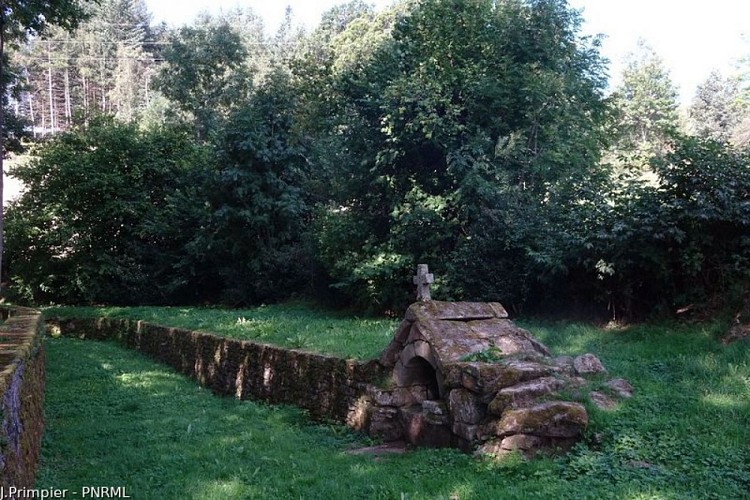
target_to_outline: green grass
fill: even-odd
[[[710,327],[641,326],[620,330],[604,330],[582,325],[525,324],[557,354],[597,353],[613,375],[627,378],[636,388],[635,396],[610,413],[590,409],[591,420],[585,441],[564,457],[524,462],[515,458],[499,462],[476,458],[451,450],[423,450],[378,459],[347,454],[349,447],[368,444],[367,440],[340,427],[313,423],[299,410],[217,397],[162,366],[112,344],[65,339],[48,340],[47,428],[37,486],[75,489],[88,484],[127,486],[132,498],[430,498],[590,498],[594,499],[687,498],[747,498],[750,491],[750,342],[744,341],[725,348],[715,341],[716,331]]]
[[[379,318],[354,317],[300,302],[265,306],[239,310],[187,307],[139,307],[131,308],[109,307],[58,307],[45,309],[47,317],[104,317],[142,320],[156,324],[211,332],[228,337],[329,354],[362,360],[376,358],[390,341],[398,325],[398,321]]]

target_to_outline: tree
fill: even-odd
[[[305,160],[293,130],[296,98],[287,73],[279,69],[270,73],[251,98],[246,103],[237,103],[237,109],[222,127],[216,142],[218,167],[208,186],[211,205],[211,216],[205,230],[198,233],[195,244],[208,252],[223,286],[223,299],[233,304],[280,300],[308,289],[310,257],[302,239],[311,214],[304,192]]]
[[[5,152],[5,148],[7,89],[6,73],[4,69],[6,65],[6,43],[19,43],[24,41],[30,36],[40,34],[48,25],[57,25],[71,30],[81,19],[84,13],[81,2],[66,0],[5,0],[0,7],[0,160],[0,282],[2,278],[2,264],[4,249],[4,230],[3,185],[4,176],[3,163]]]
[[[25,114],[34,127],[53,132],[70,127],[74,117],[81,117],[85,120],[98,113],[111,113],[126,121],[139,117],[148,106],[153,92],[150,83],[156,57],[154,39],[157,35],[150,27],[150,16],[142,0],[103,0],[100,4],[89,7],[87,20],[81,23],[74,32],[69,33],[60,28],[47,30],[46,36],[32,39],[17,52],[15,59],[24,69],[28,90],[22,94]]]
[[[320,220],[319,241],[324,262],[335,284],[363,304],[382,310],[401,306],[409,294],[408,286],[398,286],[417,261],[428,261],[444,278],[439,285],[446,296],[493,298],[522,289],[520,281],[506,280],[507,270],[499,269],[498,278],[480,290],[471,285],[485,279],[497,262],[483,248],[501,248],[517,270],[534,261],[529,249],[542,205],[565,197],[555,194],[588,178],[597,167],[605,117],[603,66],[596,47],[577,37],[581,19],[561,1],[511,1],[498,3],[475,0],[431,1],[409,4],[405,12],[394,14],[394,22],[379,24],[393,31],[361,56],[337,59],[342,64],[329,66],[333,102],[339,118],[331,120],[328,140],[335,140],[348,155],[337,162],[336,191]],[[372,37],[356,20],[338,40]],[[346,55],[347,48],[334,46],[334,50]]]
[[[202,17],[196,26],[184,27],[169,37],[169,44],[163,53],[165,64],[155,82],[158,89],[182,110],[193,115],[197,136],[204,141],[211,133],[219,128],[221,119],[226,118],[234,107],[234,103],[246,101],[252,86],[253,67],[248,59],[249,51],[243,40],[242,33],[235,29],[227,20]]]
[[[621,157],[620,162],[641,171],[648,169],[648,159],[654,155],[663,155],[667,150],[667,145],[678,129],[678,118],[677,89],[671,80],[662,60],[644,40],[639,40],[637,50],[630,54],[628,63],[622,74],[622,83],[615,89],[613,104],[620,114],[616,129],[618,139],[615,145],[614,155]]]
[[[79,127],[55,136],[37,150],[29,162],[16,168],[14,174],[29,187],[10,208],[8,215],[8,257],[11,276],[23,299],[36,303],[109,303],[118,304],[191,302],[204,297],[212,288],[205,281],[200,250],[193,251],[190,243],[196,231],[207,220],[205,180],[212,165],[207,149],[195,145],[188,130],[162,127],[157,130],[140,130],[136,124],[119,122],[110,117],[98,117],[87,127]]]
[[[723,78],[720,73],[713,71],[703,84],[699,85],[689,109],[689,121],[690,131],[697,136],[722,141],[727,141],[731,138],[734,131],[742,119],[742,111],[739,84],[738,79]]]

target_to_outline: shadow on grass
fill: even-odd
[[[377,458],[346,454],[349,448],[367,444],[365,439],[339,426],[312,423],[300,410],[217,397],[169,369],[113,344],[69,339],[48,340],[47,426],[37,487],[67,488],[75,492],[87,485],[125,486],[132,498],[554,498],[636,498],[653,497],[738,498],[749,486],[747,399],[738,398],[739,380],[750,380],[746,353],[735,352],[737,367],[720,368],[722,357],[714,364],[685,358],[696,372],[684,376],[676,374],[666,358],[666,372],[676,380],[661,380],[654,373],[652,359],[628,372],[644,374],[634,382],[638,391],[634,398],[611,414],[596,414],[591,434],[595,446],[581,446],[566,457],[525,462],[511,459],[500,463],[477,459],[452,450],[419,450],[400,456]],[[691,381],[703,374],[715,381],[725,380],[725,385],[706,385],[725,393],[740,406],[726,405],[713,393],[702,393],[704,383]],[[615,374],[631,362],[616,359],[617,351],[626,358],[639,354],[616,346],[603,352]],[[713,419],[699,427],[709,438],[688,430],[707,414]]]
[[[746,498],[750,487],[750,341],[726,347],[717,342],[716,326],[710,325],[635,326],[616,330],[604,330],[579,324],[553,327],[531,327],[532,331],[556,352],[573,355],[595,352],[614,376],[627,378],[635,388],[635,396],[613,414],[593,410],[591,434],[597,445],[594,449],[580,449],[569,457],[567,476],[608,475],[615,481],[620,481],[629,466],[644,473],[645,484],[674,484],[677,491],[685,491],[693,498]]]

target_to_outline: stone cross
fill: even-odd
[[[419,264],[417,268],[417,275],[413,277],[413,282],[417,287],[417,301],[427,301],[431,300],[430,291],[430,286],[434,281],[434,275],[428,272],[428,265],[424,264]]]

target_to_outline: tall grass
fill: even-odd
[[[115,345],[66,339],[48,340],[47,428],[37,486],[76,489],[88,484],[125,485],[133,498],[430,498],[629,498],[747,498],[750,491],[750,352],[747,340],[725,348],[715,341],[716,332],[710,327],[647,326],[605,331],[585,325],[526,324],[555,354],[597,353],[613,375],[628,378],[636,389],[635,396],[608,413],[590,407],[590,425],[584,441],[566,456],[527,462],[514,458],[498,461],[476,458],[451,450],[415,450],[401,456],[371,457],[348,454],[349,448],[371,444],[367,439],[338,426],[312,423],[300,410],[217,397],[169,370]]]

